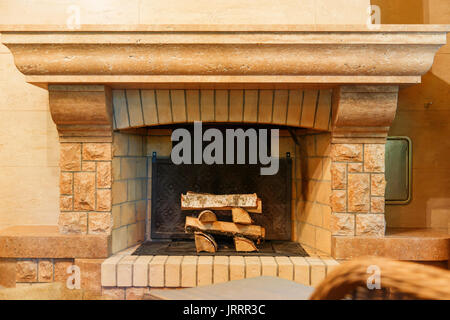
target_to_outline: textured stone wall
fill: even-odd
[[[68,277],[67,268],[74,264],[74,259],[18,259],[14,262],[15,266],[15,278],[16,284],[25,284],[48,282],[61,282],[65,283]]]
[[[300,136],[299,144],[296,148],[296,167],[295,165],[297,186],[296,191],[296,216],[297,240],[310,252],[315,252],[329,254],[331,253],[331,233],[329,229],[329,222],[331,213],[330,202],[330,196],[331,192],[330,183],[330,140],[331,138],[329,133],[323,133],[319,134],[309,134]]]
[[[145,155],[146,150],[145,139],[146,130],[124,133],[126,132],[115,132],[113,138],[114,143],[112,166],[113,175],[112,194],[112,215],[113,219],[112,234],[112,252],[114,253],[136,244],[145,238],[146,205],[147,171],[147,159]]]
[[[385,181],[384,173],[385,169],[384,161],[385,157],[385,144],[364,144],[332,144],[331,157],[331,186],[332,190],[331,199],[332,216],[331,223],[331,230],[333,235],[346,236],[383,236],[385,231],[384,203]]]
[[[111,216],[111,164],[112,154],[111,143],[82,142],[72,143],[61,142],[60,147],[60,204],[59,227],[61,233],[110,234],[112,225]],[[84,141],[90,141],[87,137]]]

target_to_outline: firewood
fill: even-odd
[[[258,198],[256,194],[228,194],[222,195],[206,194],[190,192],[181,195],[181,206],[182,210],[216,209],[219,208],[239,207],[248,208],[258,208]]]
[[[257,207],[247,207],[244,209],[248,212],[252,213],[256,213],[261,214],[262,212],[262,202],[259,198],[257,201]],[[227,206],[225,207],[209,207],[208,209],[212,210],[225,211],[231,211],[234,207]],[[194,208],[184,207],[180,209],[184,211],[189,210],[203,210],[206,208]]]
[[[234,238],[235,248],[237,252],[249,252],[258,251],[258,250],[253,241],[243,237],[237,236],[235,237]]]
[[[218,247],[217,244],[212,236],[208,234],[201,232],[195,232],[195,241],[196,249],[197,253],[204,251],[212,253],[216,252]]]
[[[262,213],[262,201],[259,197],[257,200],[257,206],[254,208],[246,208],[247,211],[253,213]]]
[[[249,214],[245,209],[237,207],[232,209],[232,219],[234,223],[250,225],[253,222]]]
[[[265,230],[263,227],[256,225],[248,225],[236,224],[232,222],[217,221],[210,223],[203,223],[196,218],[187,216],[185,226],[185,231],[188,233],[192,233],[196,231],[209,232],[207,233],[216,234],[234,237],[239,235],[255,240],[265,238]]]
[[[210,210],[203,210],[198,216],[199,221],[200,221],[203,223],[208,223],[212,222],[217,221],[217,218],[215,214]]]

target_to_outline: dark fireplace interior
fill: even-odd
[[[300,244],[291,241],[291,209],[292,163],[291,155],[287,153],[279,158],[279,169],[276,175],[260,175],[261,164],[228,164],[224,165],[190,164],[175,165],[169,157],[159,157],[155,152],[148,160],[152,162],[151,209],[151,227],[150,234],[151,240],[145,242],[135,251],[134,255],[248,255],[271,256],[308,256]],[[255,224],[262,226],[266,229],[266,238],[258,247],[258,252],[235,252],[232,238],[221,236],[216,236],[219,247],[217,253],[196,252],[193,235],[184,231],[186,215],[198,216],[199,211],[181,210],[180,199],[188,191],[217,194],[233,194],[256,193],[262,201],[262,214],[251,214]],[[231,221],[231,215],[229,211],[214,211],[219,221]]]

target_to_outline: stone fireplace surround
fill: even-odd
[[[384,145],[389,127],[395,115],[399,85],[416,84],[432,64],[435,52],[446,42],[446,26],[380,26],[376,29],[360,26],[302,26],[264,25],[256,26],[173,25],[167,26],[85,26],[75,32],[58,26],[2,26],[2,41],[12,52],[17,67],[25,76],[26,81],[48,89],[50,110],[60,136],[60,202],[59,233],[53,229],[45,233],[19,231],[7,233],[1,240],[5,242],[0,256],[7,258],[31,258],[52,261],[55,273],[59,259],[82,259],[87,269],[113,254],[144,240],[148,213],[148,168],[145,159],[150,148],[167,149],[167,134],[157,126],[191,122],[198,120],[213,123],[265,123],[293,129],[301,147],[294,147],[296,194],[293,198],[294,239],[310,248],[311,252],[335,256],[343,240],[343,246],[358,238],[381,239],[385,236],[384,201]],[[31,267],[27,260],[23,268]],[[368,249],[364,254],[375,254]]]

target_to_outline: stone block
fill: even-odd
[[[113,287],[117,286],[117,265],[119,261],[124,257],[120,255],[114,255],[102,262],[101,267],[101,285],[105,287],[109,286]]]
[[[230,280],[237,280],[244,279],[245,277],[245,264],[244,257],[240,256],[230,256],[229,259],[229,274]]]
[[[16,264],[16,282],[37,282],[38,280],[37,261],[33,259],[29,259],[25,260],[18,260]]]
[[[81,171],[81,143],[60,143],[60,169],[63,171]]]
[[[40,259],[38,263],[38,282],[53,282],[54,274],[53,265],[53,261],[50,259]]]
[[[112,201],[112,196],[111,189],[97,189],[97,193],[96,195],[97,199],[96,204],[96,210],[99,211],[111,211]]]
[[[371,213],[384,213],[385,211],[385,198],[383,197],[371,197]]]
[[[112,154],[111,143],[83,143],[82,153],[83,157],[83,160],[111,160],[112,156]]]
[[[149,288],[139,287],[128,287],[126,288],[125,289],[125,299],[128,300],[142,300],[144,295],[149,293]]]
[[[133,265],[138,256],[126,255],[118,262],[117,267],[117,286],[122,287],[131,287],[133,284],[132,274],[133,272]]]
[[[385,175],[383,174],[371,174],[371,195],[374,196],[379,196],[384,197],[385,193],[386,184]]]
[[[195,287],[197,284],[197,263],[198,257],[196,256],[184,256],[183,259],[181,266],[181,287]]]
[[[2,258],[0,258],[0,286],[6,288],[12,288],[16,286],[16,259]]]
[[[59,282],[66,283],[67,279],[70,276],[67,272],[68,268],[74,264],[74,261],[71,259],[54,259],[54,280],[55,282]]]
[[[246,265],[246,278],[258,277],[261,276],[261,262],[259,258],[260,257],[251,256],[248,256],[244,257]]]
[[[111,288],[102,288],[102,295],[105,299],[118,300],[124,300],[125,298],[125,288],[119,288],[113,287]]]
[[[330,217],[330,230],[332,234],[332,235],[347,236],[353,236],[355,233],[355,216],[354,214],[342,213],[332,213]]]
[[[221,283],[229,281],[229,257],[227,256],[215,256],[214,259],[213,266],[214,270],[213,275],[213,280],[214,284]]]
[[[356,235],[359,236],[380,236],[378,237],[384,236],[385,232],[385,219],[384,214],[358,214],[356,217]]]
[[[333,161],[350,162],[361,162],[363,154],[362,149],[362,144],[332,144],[332,146],[331,157]]]
[[[82,171],[92,171],[90,172],[96,171],[96,162],[92,161],[82,161]]]
[[[278,265],[278,277],[283,278],[289,280],[293,280],[294,274],[294,268],[292,263],[289,257],[275,257],[275,259]]]
[[[385,172],[385,144],[364,144],[364,172]]]
[[[87,212],[60,212],[59,217],[58,224],[60,232],[64,234],[83,233],[83,234],[87,232]]]
[[[370,202],[370,195],[369,174],[348,174],[348,212],[369,212]]]
[[[310,284],[310,266],[309,264],[304,257],[290,257],[294,267],[294,278],[293,280],[298,283],[309,286]]]
[[[169,256],[165,264],[165,287],[180,287],[181,285],[181,265],[183,258],[183,256]]]
[[[89,214],[88,225],[88,233],[91,234],[107,234],[111,233],[112,226],[113,222],[112,221],[112,217],[110,212],[90,212]]]
[[[261,265],[261,275],[264,276],[271,276],[275,277],[278,276],[278,265],[274,257],[270,257],[262,256],[260,257]]]
[[[199,256],[198,260],[197,269],[197,285],[199,286],[212,284],[213,278],[213,257],[211,256]]]
[[[103,162],[98,162],[97,165],[97,188],[111,188],[111,176],[112,170],[111,165],[111,161],[105,161]]]
[[[310,276],[311,278],[310,285],[315,287],[316,286],[325,278],[326,274],[326,267],[325,265],[320,258],[316,257],[307,257],[305,258],[310,265],[311,271]]]
[[[86,211],[95,210],[95,172],[74,172],[74,211]]]
[[[149,264],[153,258],[153,256],[139,256],[136,260],[133,265],[133,286],[136,287],[145,287],[149,285],[148,279],[149,271]]]
[[[164,275],[165,267],[165,263],[168,258],[168,256],[155,256],[149,264],[149,286],[152,287],[164,287],[165,283]]]
[[[63,194],[73,194],[73,173],[69,172],[61,172],[60,175],[60,193]]]
[[[347,185],[347,164],[345,163],[341,163],[333,162],[331,166],[331,188],[334,189],[346,189]]]
[[[348,163],[348,173],[358,173],[363,172],[363,164],[361,163]]]
[[[347,210],[347,192],[344,190],[332,190],[331,197],[330,202],[331,200],[331,207],[333,212],[346,212]]]
[[[102,259],[76,259],[74,264],[80,268],[81,289],[97,294],[101,294],[102,280],[101,271],[102,273],[102,263],[106,260]]]
[[[73,196],[71,195],[61,195],[60,198],[60,210],[63,211],[73,211]]]

